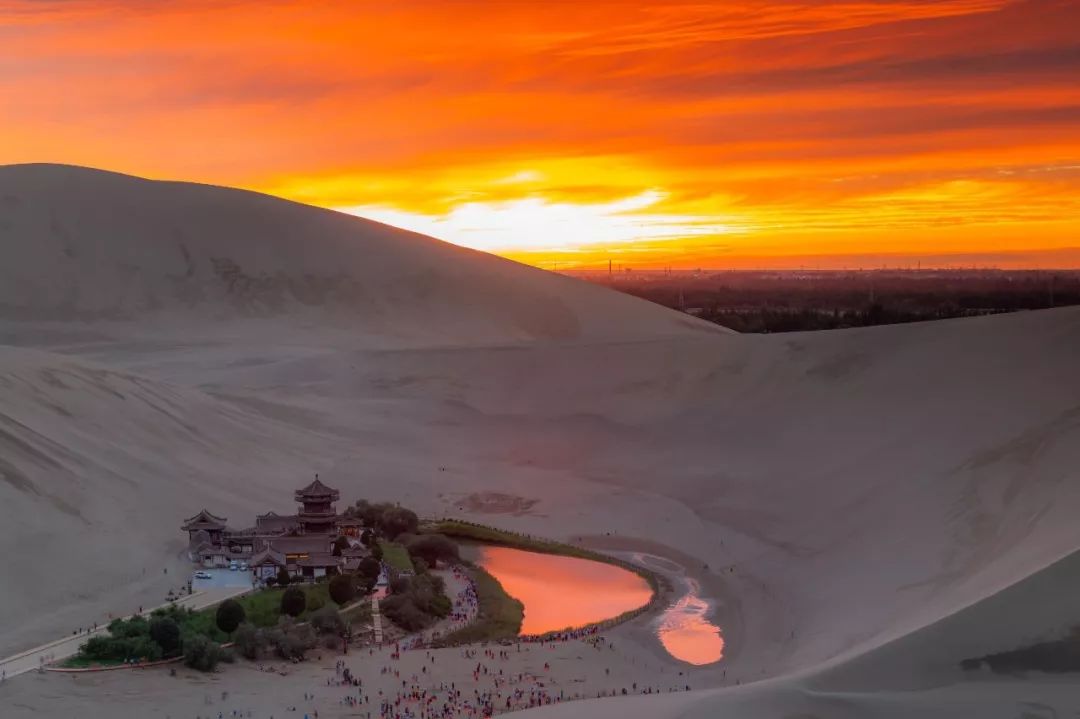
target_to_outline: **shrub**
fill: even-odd
[[[297,617],[305,611],[307,602],[305,592],[301,589],[297,587],[290,587],[282,594],[281,605],[281,613],[293,617]]]
[[[233,641],[237,651],[248,660],[254,660],[258,658],[261,650],[261,638],[257,629],[251,624],[244,622],[235,631],[233,635]]]
[[[165,656],[173,656],[179,652],[181,644],[180,629],[176,620],[167,616],[159,616],[151,619],[148,630],[150,638],[158,645]]]
[[[184,662],[186,666],[201,671],[212,671],[222,659],[222,649],[214,642],[202,635],[193,635],[186,638],[184,642]]]
[[[291,578],[287,570],[283,567],[279,567],[277,575],[277,584],[284,587],[289,585]]]
[[[430,625],[435,619],[447,616],[452,608],[452,602],[445,594],[445,584],[440,577],[428,574],[414,576],[410,579],[398,578],[393,583],[394,593],[385,599],[380,606],[383,613],[393,622],[407,631],[416,631]]]
[[[124,658],[150,662],[160,660],[164,653],[162,647],[152,640],[149,635],[145,635],[128,639],[127,656]]]
[[[268,644],[272,647],[280,658],[302,660],[306,652],[316,646],[316,636],[310,625],[296,625],[291,619],[283,618],[279,627],[273,629],[265,630],[264,635]]]
[[[344,634],[346,628],[344,620],[338,610],[331,606],[326,606],[310,615],[309,621],[313,629],[319,634],[332,634],[338,636]]]
[[[446,536],[439,534],[429,534],[417,537],[406,545],[408,552],[414,559],[418,557],[422,559],[431,567],[436,567],[440,561],[445,562],[455,562],[460,560],[458,546]]]
[[[147,621],[144,617],[140,615],[127,620],[121,619],[114,619],[108,626],[109,631],[114,637],[123,638],[130,638],[148,634],[149,630],[149,626]]]
[[[353,577],[349,575],[339,575],[332,578],[329,584],[328,591],[331,598],[334,602],[340,606],[345,605],[355,597],[356,593],[355,583]]]
[[[342,552],[349,547],[349,540],[344,536],[338,536],[333,543],[333,550],[332,552],[333,556],[341,556]]]
[[[277,577],[269,577],[264,580],[266,586],[271,587],[275,586],[278,582]]]
[[[216,626],[224,633],[231,635],[245,619],[245,612],[243,607],[240,603],[233,599],[227,599],[219,605],[216,615]]]
[[[417,631],[426,627],[432,623],[432,618],[424,614],[411,600],[406,594],[395,594],[384,599],[380,606],[381,612],[396,625],[409,632]]]
[[[113,656],[115,639],[111,637],[101,636],[95,636],[87,640],[80,648],[81,654],[91,660],[101,660],[117,658]]]

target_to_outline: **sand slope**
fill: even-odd
[[[666,310],[580,283],[369,223],[256,195],[199,186],[157,183],[73,168],[26,166],[0,172],[0,448],[0,512],[7,527],[0,548],[29,583],[1,584],[0,652],[48,638],[54,624],[76,624],[105,608],[165,589],[139,572],[176,558],[182,544],[178,521],[205,505],[242,518],[268,507],[289,510],[290,490],[318,470],[347,497],[395,498],[433,514],[451,512],[473,492],[497,491],[536,501],[525,514],[481,514],[482,521],[555,536],[616,534],[694,556],[720,588],[728,657],[716,671],[697,675],[713,689],[674,696],[557,707],[560,716],[713,716],[722,708],[741,716],[1017,716],[1016,707],[1043,697],[1063,708],[1078,695],[1050,679],[966,678],[955,666],[961,659],[1059,635],[1080,619],[1075,603],[1080,503],[1080,309],[838,332],[752,337],[719,333]],[[220,269],[223,256],[242,269],[243,279]]]
[[[640,301],[494,257],[373,222],[244,191],[184,183],[156,182],[90,169],[52,165],[0,166],[0,315],[18,319],[93,320],[185,317],[196,322],[234,318],[290,318],[292,324],[314,323],[362,333],[366,340],[430,343],[639,336],[685,332],[688,327],[715,333],[714,327]]]

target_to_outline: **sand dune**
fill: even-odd
[[[448,343],[642,336],[685,332],[687,328],[716,333],[714,326],[665,311],[651,304],[381,224],[244,191],[184,183],[156,182],[89,169],[50,164],[0,167],[0,315],[16,319],[77,320],[186,320],[206,330],[206,321],[245,318],[289,319],[291,325],[341,328],[369,342],[410,343]]]
[[[181,570],[179,520],[205,504],[242,517],[267,507],[289,509],[290,489],[318,470],[348,497],[396,498],[431,513],[462,513],[456,506],[474,492],[497,491],[536,501],[526,514],[478,514],[482,521],[554,536],[611,534],[692,556],[709,567],[728,644],[725,662],[702,676],[711,688],[671,697],[616,699],[553,708],[561,716],[714,716],[723,708],[738,716],[1015,716],[1023,701],[1067,708],[1080,694],[1050,679],[1006,680],[960,673],[959,660],[1062,634],[1080,618],[1075,606],[1080,503],[1080,309],[827,333],[752,337],[727,334],[645,302],[375,224],[239,191],[141,180],[73,167],[0,167],[0,478],[1,548],[11,574],[29,581],[0,585],[0,654],[49,638],[57,624],[77,626],[111,606],[121,611],[163,592],[168,578],[140,574],[167,561]]]

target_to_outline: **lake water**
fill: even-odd
[[[675,658],[694,665],[710,664],[722,658],[724,644],[719,628],[707,620],[707,616],[711,608],[710,604],[700,597],[700,586],[693,578],[684,578],[685,593],[662,613],[657,623],[657,635],[664,648]]]
[[[651,590],[647,582],[637,574],[610,564],[570,557],[537,553],[502,547],[479,547],[478,564],[499,581],[507,593],[521,601],[525,607],[522,634],[536,634],[583,626],[609,619],[647,604],[651,596]]]

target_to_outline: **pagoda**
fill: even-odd
[[[334,532],[337,515],[334,503],[340,498],[340,492],[323,484],[316,473],[315,480],[305,487],[295,491],[295,500],[302,505],[297,515],[297,519],[302,527],[305,534],[328,535]]]

